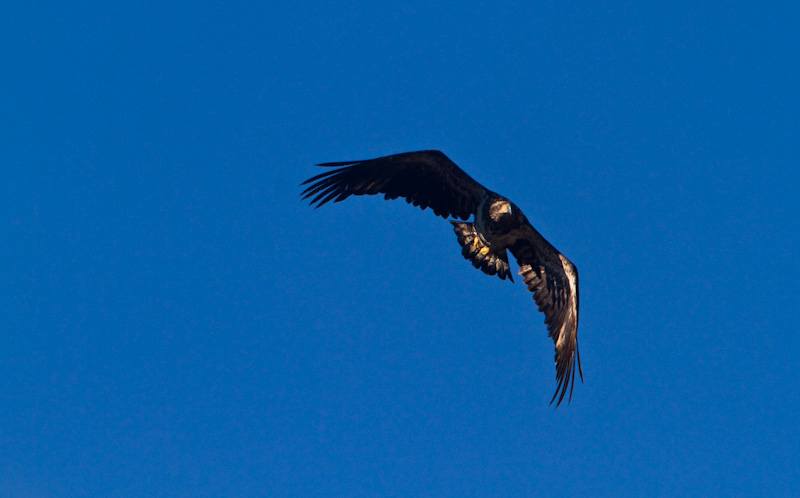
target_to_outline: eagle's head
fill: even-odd
[[[490,217],[496,224],[505,228],[514,228],[519,226],[521,211],[509,201],[504,199],[494,201],[490,206],[489,211]]]

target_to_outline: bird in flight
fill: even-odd
[[[472,178],[440,151],[427,150],[392,155],[368,160],[324,163],[317,166],[337,168],[312,177],[300,185],[309,185],[301,195],[317,208],[331,201],[339,202],[353,195],[383,195],[388,200],[403,197],[407,202],[423,209],[431,208],[436,216],[464,221],[451,221],[464,257],[484,273],[513,281],[507,250],[516,258],[521,275],[540,312],[544,313],[549,336],[555,342],[555,360],[557,387],[550,404],[558,398],[557,408],[569,390],[571,399],[574,386],[575,364],[583,382],[577,339],[579,301],[578,274],[576,267],[547,241],[530,223],[520,209],[508,199],[487,189]]]

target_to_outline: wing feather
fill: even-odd
[[[540,312],[544,313],[549,336],[554,341],[557,388],[551,403],[558,397],[557,407],[562,402],[569,387],[569,400],[571,400],[575,379],[575,362],[582,382],[583,380],[577,337],[579,302],[578,273],[575,266],[561,254],[528,223],[521,231],[520,236],[510,249],[520,265],[519,272],[527,288],[531,292]]]
[[[453,217],[467,220],[477,209],[487,190],[467,174],[440,151],[430,150],[398,154],[369,160],[324,163],[317,166],[339,168],[314,176],[301,185],[309,185],[301,195],[313,205],[319,207],[331,201],[339,202],[353,195],[371,195],[384,194],[385,199],[405,198],[407,202],[424,209],[431,208],[437,216],[445,218]]]

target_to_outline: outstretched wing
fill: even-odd
[[[407,202],[425,209],[430,207],[436,215],[445,218],[454,217],[466,220],[475,212],[487,191],[441,152],[436,150],[402,153],[369,160],[324,163],[317,166],[337,167],[341,168],[323,173],[307,180],[302,185],[312,184],[301,194],[304,200],[313,197],[311,204],[319,207],[330,201],[339,202],[352,195],[368,195],[385,194],[385,199],[405,198]]]
[[[570,401],[574,385],[575,361],[582,382],[583,380],[577,338],[579,302],[578,273],[576,267],[539,234],[530,224],[526,223],[519,232],[519,237],[510,249],[520,265],[519,274],[523,277],[523,281],[531,292],[540,312],[544,312],[549,334],[555,344],[555,356],[556,374],[558,385],[551,404],[558,396],[557,407],[561,403],[570,384]]]

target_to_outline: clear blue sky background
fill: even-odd
[[[117,496],[608,496],[790,497],[800,494],[800,297],[800,172],[800,13],[796,2],[571,3],[377,2],[268,2],[264,5],[193,2],[28,3],[5,7],[0,29],[2,130],[2,242],[0,246],[0,495],[16,497]],[[552,343],[525,287],[485,276],[463,260],[449,223],[401,202],[359,197],[315,211],[299,200],[299,183],[318,172],[318,162],[368,158],[422,148],[440,148],[481,183],[515,201],[544,235],[579,267],[581,279],[580,341],[585,384],[577,384],[571,405],[549,406],[555,386]]]

